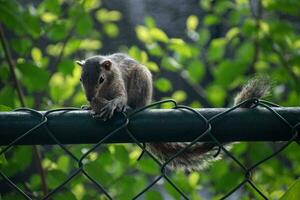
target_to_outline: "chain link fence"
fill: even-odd
[[[244,175],[243,181],[236,183],[236,186],[229,191],[220,199],[225,199],[247,183],[252,188],[264,199],[268,199],[268,198],[253,181],[252,176],[258,166],[277,155],[293,142],[300,144],[298,140],[298,133],[300,122],[292,124],[274,109],[277,105],[267,101],[255,99],[250,99],[228,109],[223,112],[208,119],[206,118],[197,110],[187,106],[179,105],[173,100],[166,100],[157,102],[132,112],[128,114],[122,113],[122,124],[109,133],[99,141],[93,141],[97,142],[80,157],[78,157],[67,148],[53,133],[48,126],[48,118],[49,114],[62,111],[66,112],[80,109],[76,108],[68,108],[56,109],[41,113],[35,110],[26,108],[22,108],[15,110],[17,111],[29,113],[39,118],[40,122],[33,127],[16,138],[6,146],[3,146],[0,152],[0,155],[5,154],[12,148],[26,137],[29,138],[34,134],[37,129],[43,127],[47,134],[53,141],[51,142],[56,144],[73,160],[77,163],[77,168],[74,169],[66,180],[45,195],[42,199],[51,199],[54,195],[58,193],[72,180],[76,177],[82,175],[86,177],[99,191],[99,193],[104,194],[107,199],[113,199],[113,197],[104,186],[89,174],[85,167],[84,159],[88,157],[90,154],[109,141],[121,130],[126,132],[131,139],[133,144],[135,144],[141,148],[142,153],[139,159],[143,159],[142,156],[146,154],[154,160],[160,167],[160,172],[153,181],[141,191],[137,191],[136,196],[132,199],[141,199],[143,194],[155,185],[159,181],[163,179],[167,182],[180,194],[182,199],[190,199],[189,194],[185,194],[181,189],[181,188],[174,183],[169,176],[171,172],[167,169],[168,164],[179,155],[183,153],[192,146],[206,137],[218,147],[218,150],[215,156],[216,156],[220,153],[227,155],[240,169]],[[281,123],[289,128],[289,133],[282,133],[289,135],[287,141],[280,143],[281,147],[272,153],[251,166],[247,167],[236,157],[228,150],[226,150],[225,145],[229,142],[220,141],[212,132],[212,126],[222,121],[232,112],[248,103],[253,103],[255,107],[259,106],[264,108],[278,119],[277,123]],[[206,127],[204,131],[199,132],[198,136],[172,156],[167,161],[162,163],[150,152],[146,149],[147,143],[142,142],[136,137],[134,132],[131,130],[130,125],[132,118],[144,110],[159,106],[166,103],[171,103],[174,105],[173,109],[186,110],[193,113],[194,117],[198,119],[200,123],[204,123]],[[3,180],[26,199],[31,200],[33,199],[7,176],[0,170],[0,174]],[[234,124],[239,122],[233,122]]]

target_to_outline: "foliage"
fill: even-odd
[[[296,106],[300,104],[300,46],[299,25],[291,22],[299,20],[300,3],[296,0],[284,1],[256,1],[230,0],[216,1],[204,0],[199,2],[199,16],[191,13],[187,18],[184,38],[170,37],[168,31],[160,29],[153,18],[146,16],[144,25],[137,25],[134,30],[139,43],[127,47],[121,46],[114,51],[122,50],[149,68],[154,75],[155,100],[171,97],[181,103],[197,107],[218,107],[227,106],[232,100],[234,95],[245,81],[256,73],[270,75],[275,84],[269,99],[284,106]],[[79,82],[80,68],[73,61],[92,54],[96,54],[104,49],[103,44],[114,40],[122,34],[119,25],[123,19],[123,15],[120,11],[106,9],[98,0],[46,0],[36,3],[24,3],[13,0],[2,0],[0,4],[0,22],[4,28],[16,67],[16,75],[24,90],[26,106],[44,110],[65,106],[80,106],[86,103]],[[159,168],[148,156],[137,162],[140,151],[137,147],[130,145],[109,145],[98,152],[93,152],[86,161],[89,174],[102,184],[117,199],[130,199],[145,187],[159,172]],[[224,158],[211,166],[204,172],[186,174],[180,171],[172,173],[172,180],[193,199],[200,199],[199,193],[208,198],[213,196],[218,197],[225,194],[244,178],[242,174],[229,158]],[[263,164],[255,171],[253,179],[262,190],[273,199],[291,199],[299,190],[299,180],[287,190],[299,175],[300,158],[297,152],[297,146],[293,143],[281,155]],[[37,198],[42,196],[40,175],[34,168],[33,155],[30,147],[13,147],[6,157],[0,156],[0,169],[9,177],[23,177],[15,180],[20,187]],[[48,189],[52,190],[69,176],[76,163],[56,146],[42,147],[42,164],[47,176]],[[15,88],[9,66],[6,62],[4,48],[0,46],[0,110],[4,112],[21,106]],[[65,187],[69,188],[56,194],[53,199],[106,199],[97,192],[83,176],[78,176]],[[274,150],[277,144],[241,143],[233,147],[232,152],[242,160],[247,166],[254,163]],[[144,199],[163,199],[167,196],[179,200],[179,194],[166,182],[160,182],[160,190],[155,187],[145,194]],[[16,192],[10,190],[0,195],[3,200],[14,199],[22,199]],[[257,193],[248,187],[243,189],[243,199],[258,198]],[[82,155],[89,145],[74,145],[69,148],[77,155]],[[221,27],[223,32],[215,31]]]

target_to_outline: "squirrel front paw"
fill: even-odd
[[[117,108],[117,105],[113,102],[111,101],[109,102],[100,110],[99,117],[103,118],[104,121],[106,121],[106,120],[111,118],[113,116],[114,112]]]
[[[125,103],[119,102],[118,104],[117,102],[116,108],[117,112],[125,112],[128,107]]]
[[[113,115],[115,111],[120,112],[122,112],[126,110],[126,105],[124,104],[119,103],[112,101],[110,101],[100,109],[100,112],[92,114],[94,118],[100,118],[104,120],[105,121],[111,118],[112,118]]]
[[[96,100],[98,99],[94,99],[91,103],[92,108],[93,112],[91,113],[94,118],[97,118],[102,119],[105,121],[111,118],[112,118],[113,115],[115,111],[118,112],[125,112],[127,107],[126,102],[122,101],[122,99],[114,99],[109,101],[98,103]]]

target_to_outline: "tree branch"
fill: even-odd
[[[15,87],[16,88],[20,103],[22,107],[25,107],[24,96],[19,82],[17,79],[15,71],[15,63],[10,52],[11,52],[6,38],[4,32],[3,27],[2,29],[2,25],[0,22],[0,36],[1,42],[5,55],[6,60],[9,66],[11,74],[12,74],[13,80]]]
[[[26,106],[22,89],[20,84],[17,78],[16,73],[15,71],[16,67],[15,63],[12,57],[11,51],[7,40],[3,29],[2,24],[0,24],[0,38],[2,46],[4,50],[6,60],[9,66],[13,79],[14,84],[19,98],[20,103],[22,107],[26,107]],[[48,192],[48,189],[47,185],[45,172],[43,169],[42,164],[42,160],[40,151],[36,145],[32,146],[33,153],[36,159],[36,165],[38,169],[41,178],[43,194],[44,192],[45,196]]]
[[[286,70],[288,74],[289,74],[296,84],[300,84],[300,80],[296,75],[290,68],[288,61],[285,57],[283,53],[276,47],[276,43],[273,40],[270,34],[266,33],[268,34],[265,35],[267,40],[271,46],[272,49],[278,57],[282,65]],[[250,5],[252,15],[255,19],[255,27],[257,31],[257,35],[260,27],[260,21],[262,17],[262,13],[263,9],[262,5],[261,0],[257,0],[256,10],[254,9],[253,0],[251,5],[251,2]],[[259,48],[258,39],[258,34],[254,42],[256,48]]]
[[[253,42],[254,48],[254,53],[253,58],[250,64],[249,65],[250,70],[255,68],[255,63],[256,63],[259,57],[260,49],[259,36],[260,22],[262,18],[262,7],[261,0],[254,0],[250,2],[250,9],[253,17],[255,21],[255,28],[256,34]],[[253,4],[257,3],[256,4],[256,5]]]
[[[64,53],[65,48],[67,43],[71,38],[75,30],[75,23],[73,26],[66,37],[63,41],[62,49],[61,49],[60,53],[57,58],[55,62],[54,63],[54,67],[55,67],[60,63]]]
[[[67,43],[72,37],[72,36],[74,33],[76,26],[77,21],[80,19],[81,15],[77,15],[75,18],[74,23],[71,28],[68,34],[63,41],[63,45],[59,55],[58,56],[55,62],[54,63],[55,68],[59,63],[60,63],[64,53],[65,48]],[[80,6],[84,6],[86,0],[84,0],[80,3],[82,5]]]

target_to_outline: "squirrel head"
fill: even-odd
[[[80,80],[85,92],[88,101],[91,101],[95,96],[97,91],[108,81],[112,66],[112,60],[108,59],[103,56],[94,56],[84,60],[78,61],[75,62],[82,67],[82,71]]]

